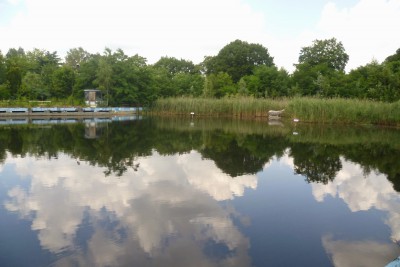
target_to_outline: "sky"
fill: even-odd
[[[258,43],[267,48],[276,65],[292,72],[302,47],[310,46],[314,40],[328,39],[334,37],[341,42],[350,58],[346,68],[347,71],[369,63],[373,60],[380,62],[400,48],[400,0],[309,0],[305,1],[291,0],[168,0],[111,0],[0,0],[0,49],[4,55],[11,48],[23,47],[26,51],[35,48],[56,51],[62,58],[70,48],[81,47],[91,53],[102,53],[106,47],[114,50],[120,48],[128,55],[138,54],[147,59],[150,65],[164,56],[186,59],[198,63],[202,62],[205,56],[214,56],[227,44],[237,39],[251,43]]]

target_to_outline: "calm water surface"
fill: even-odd
[[[395,129],[363,128],[345,128],[258,122],[247,122],[192,119],[145,119],[107,123],[29,124],[0,126],[0,266],[263,266],[384,266],[400,254],[400,204],[400,131]]]

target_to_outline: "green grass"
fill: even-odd
[[[285,109],[284,117],[291,120],[295,118],[302,122],[324,123],[335,124],[372,124],[400,126],[400,101],[392,103],[379,102],[366,100],[333,98],[335,99],[310,98],[308,97],[273,99],[260,99],[248,97],[239,97],[235,98],[210,99],[206,98],[169,98],[157,100],[151,110],[151,114],[172,115],[184,115],[189,116],[192,111],[196,116],[227,117],[247,118],[268,117],[268,110],[276,110]]]

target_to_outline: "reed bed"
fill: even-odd
[[[330,99],[304,97],[276,99],[261,99],[249,97],[238,97],[234,98],[211,99],[207,98],[167,98],[157,100],[150,111],[152,114],[171,115],[183,115],[190,116],[192,112],[196,116],[226,117],[249,118],[264,117],[268,117],[268,110],[277,110],[286,109],[282,116],[289,119],[297,119],[301,122],[326,123],[335,124],[371,124],[400,126],[400,101],[392,103],[379,102],[367,100],[334,98]]]
[[[305,122],[333,123],[352,124],[368,124],[391,125],[400,126],[400,101],[393,103],[386,103],[367,100],[351,99],[343,99],[339,98],[331,99],[309,98],[295,98],[290,101],[287,109],[291,116]]]
[[[179,115],[189,115],[193,112],[197,116],[228,117],[237,117],[242,118],[267,116],[268,109],[283,109],[287,104],[286,100],[260,99],[248,97],[243,97],[239,98],[224,98],[220,99],[200,98],[166,98],[157,100],[154,106],[152,107],[151,112],[156,114]]]

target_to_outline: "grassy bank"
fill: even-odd
[[[270,99],[247,98],[229,98],[217,99],[195,98],[169,98],[157,100],[151,110],[152,114],[171,115],[185,115],[190,116],[191,111],[197,116],[230,117],[246,118],[268,117],[268,110],[276,110],[285,109],[283,116],[288,119],[292,119],[296,118],[304,122],[332,123],[353,124],[372,124],[400,126],[400,101],[393,103],[376,102],[367,100],[347,99],[342,99],[338,98],[334,99],[308,98],[287,98],[278,100]]]

